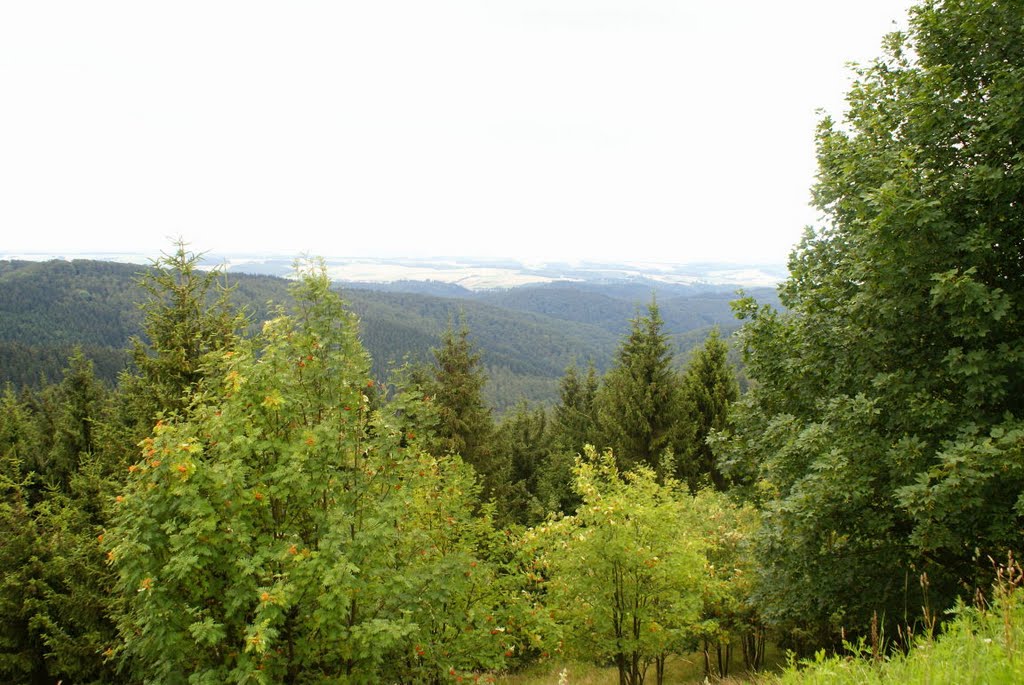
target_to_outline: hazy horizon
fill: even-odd
[[[908,0],[825,3],[799,0],[773,5],[747,0],[727,5],[682,5],[671,0],[388,0],[372,3],[181,2],[166,6],[120,1],[90,3],[44,1],[0,5],[0,82],[7,104],[0,112],[0,224],[6,228],[0,252],[158,252],[180,234],[199,251],[225,252],[240,244],[261,252],[385,258],[456,254],[529,260],[782,262],[817,214],[808,204],[815,171],[814,133],[821,109],[838,115],[851,79],[845,63],[877,57],[884,33],[904,24]]]

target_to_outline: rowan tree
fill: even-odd
[[[108,547],[127,606],[120,622],[122,663],[148,682],[369,682],[441,677],[442,672],[500,666],[505,652],[473,616],[494,615],[492,569],[475,555],[484,524],[466,520],[466,513],[477,505],[471,477],[458,457],[441,462],[424,453],[409,417],[417,412],[370,407],[369,359],[358,341],[355,321],[333,292],[322,268],[303,272],[294,289],[295,309],[279,311],[256,338],[223,352],[203,371],[211,380],[188,416],[160,421],[143,443],[126,491],[116,499],[117,516]],[[457,566],[467,573],[440,583]],[[422,401],[403,395],[401,402]]]

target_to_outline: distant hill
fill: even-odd
[[[534,402],[551,402],[557,397],[557,384],[567,365],[592,361],[601,371],[607,368],[630,321],[655,295],[667,329],[677,344],[680,360],[716,324],[727,334],[737,326],[728,304],[736,294],[680,284],[559,281],[501,289],[473,290],[442,282],[400,281],[373,289],[367,284],[343,284],[339,289],[361,320],[361,336],[374,361],[374,373],[382,379],[402,360],[428,361],[446,326],[464,321],[479,348],[492,381],[487,390],[491,405],[500,410],[511,406],[522,396]],[[19,385],[56,380],[73,346],[79,344],[94,361],[99,375],[110,383],[129,363],[126,351],[130,337],[141,333],[138,305],[143,295],[134,283],[144,266],[87,260],[33,262],[0,260],[0,381]],[[279,277],[232,272],[229,278],[235,303],[246,310],[256,325],[268,316],[268,303],[288,301],[288,280]],[[750,289],[759,300],[778,304],[773,289]]]

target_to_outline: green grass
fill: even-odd
[[[934,639],[920,639],[907,654],[899,654],[877,661],[870,660],[870,648],[855,648],[849,656],[827,657],[820,653],[814,660],[789,666],[781,675],[763,679],[764,685],[847,685],[877,684],[942,685],[1024,683],[1024,588],[1017,587],[1011,591],[996,591],[997,599],[991,607],[958,607],[955,619],[948,623],[942,634]],[[1011,585],[1019,583],[1019,575]]]

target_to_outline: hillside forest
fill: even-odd
[[[543,360],[525,355],[520,376],[542,378],[560,363],[548,401],[487,400],[488,368],[471,316],[439,299],[415,301],[444,311],[445,326],[416,354],[376,368],[367,348],[374,334],[359,323],[359,291],[337,294],[318,259],[299,260],[292,280],[227,279],[179,243],[124,289],[115,276],[123,266],[75,263],[1,266],[2,289],[13,293],[45,269],[88,273],[89,287],[46,276],[51,291],[3,320],[6,384],[0,404],[0,681],[32,683],[486,683],[567,659],[610,667],[621,685],[668,682],[681,656],[699,660],[705,678],[728,677],[735,665],[756,680],[771,649],[814,658],[784,682],[831,682],[859,661],[882,683],[886,666],[943,658],[937,635],[979,640],[1000,675],[985,682],[1019,682],[1024,668],[1014,642],[1021,615],[1019,555],[1024,531],[1024,4],[1019,0],[922,3],[911,11],[908,31],[887,37],[881,57],[857,70],[842,120],[823,119],[817,130],[818,178],[812,196],[827,221],[795,246],[777,304],[742,296],[733,303],[741,328],[703,330],[687,355],[666,329],[665,297],[630,308],[602,366],[593,363],[590,322],[574,341],[551,338]],[[391,293],[392,322],[405,342],[416,336],[418,313],[402,316],[409,294]],[[59,367],[19,378],[18,366],[34,359],[33,334]],[[917,682],[960,682],[954,655],[950,666],[926,667]],[[535,341],[544,339],[546,313],[522,312]],[[138,318],[99,314],[122,299]],[[47,333],[47,320],[77,322]],[[729,344],[742,354],[742,381]],[[116,351],[107,335],[131,341]]]
[[[675,356],[684,359],[715,326],[726,336],[739,327],[730,306],[739,286],[704,286],[673,284],[645,278],[613,280],[570,280],[512,288],[476,291],[437,282],[400,282],[392,284],[341,283],[341,292],[350,310],[359,317],[359,338],[371,356],[371,375],[385,383],[394,370],[407,362],[429,362],[446,329],[466,324],[479,351],[487,378],[483,398],[497,414],[504,414],[522,399],[551,407],[558,398],[559,381],[568,366],[592,363],[601,373],[610,366],[620,339],[628,330],[630,320],[655,297]],[[97,378],[110,386],[130,364],[129,339],[143,335],[140,303],[146,295],[138,280],[147,266],[77,259],[42,262],[0,260],[0,384],[9,381],[17,388],[59,381],[68,356],[78,347],[92,360]],[[291,301],[287,278],[222,271],[222,279],[230,281],[232,305],[245,312],[249,334],[270,316],[269,302],[285,304]],[[747,293],[767,303],[779,304],[775,291],[765,288],[751,288]],[[202,269],[210,268],[210,255],[201,256]],[[738,352],[732,352],[731,362],[741,365]]]

